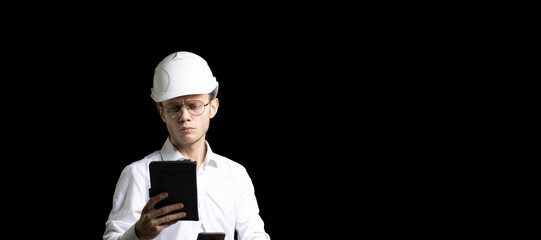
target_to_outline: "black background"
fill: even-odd
[[[431,122],[439,117],[418,112],[425,106],[420,82],[432,76],[427,67],[433,53],[421,52],[411,29],[394,21],[388,24],[377,16],[356,18],[356,12],[347,11],[332,20],[326,15],[313,14],[313,19],[299,16],[294,12],[285,13],[289,21],[277,23],[282,14],[270,14],[257,18],[257,12],[232,22],[215,20],[203,25],[197,18],[186,18],[165,26],[161,23],[172,20],[166,16],[146,21],[144,14],[134,18],[124,18],[112,13],[103,21],[98,13],[78,17],[76,13],[44,21],[39,19],[10,30],[6,35],[4,71],[6,75],[5,92],[7,149],[16,157],[14,168],[5,168],[6,173],[15,172],[15,179],[6,176],[10,191],[9,204],[24,210],[19,227],[28,234],[63,236],[81,239],[101,239],[110,209],[116,181],[125,166],[161,148],[168,134],[150,97],[154,68],[165,56],[176,51],[192,51],[205,59],[220,84],[219,92],[220,106],[217,116],[212,121],[206,138],[214,151],[243,165],[251,176],[266,230],[273,239],[307,239],[313,237],[359,234],[385,236],[418,231],[415,219],[431,220],[432,214],[418,209],[420,204],[429,206],[439,197],[419,198],[434,190],[422,173],[426,157],[430,156],[438,130],[431,131]]]

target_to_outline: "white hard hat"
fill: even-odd
[[[212,73],[206,61],[202,58],[194,53],[184,51],[180,51],[171,54],[164,58],[157,66],[155,70],[153,82],[153,87],[151,90],[151,97],[156,102],[161,102],[176,97],[195,94],[207,94],[216,89],[217,94],[218,83]]]

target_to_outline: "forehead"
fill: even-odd
[[[190,95],[182,96],[170,99],[163,101],[163,106],[170,105],[180,104],[184,102],[194,100],[198,100],[202,101],[206,103],[209,99],[209,95],[207,94],[199,94],[195,95]]]

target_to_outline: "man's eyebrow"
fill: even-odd
[[[171,102],[173,103],[168,103],[162,106],[167,107],[177,107],[183,105],[183,103]]]
[[[198,99],[189,99],[185,100],[177,102],[170,102],[166,104],[163,105],[165,106],[176,106],[183,105],[187,102],[193,101],[196,100],[200,100]],[[200,101],[202,101],[201,99]]]

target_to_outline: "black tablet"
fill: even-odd
[[[198,215],[196,169],[196,163],[190,160],[185,160],[181,161],[154,161],[149,164],[150,178],[151,187],[149,190],[149,196],[152,197],[163,192],[168,192],[168,197],[157,203],[154,208],[158,209],[164,206],[177,203],[183,203],[184,208],[170,213],[171,214],[179,212],[186,212],[186,217],[179,219],[180,220],[189,220],[198,221],[199,219]]]

